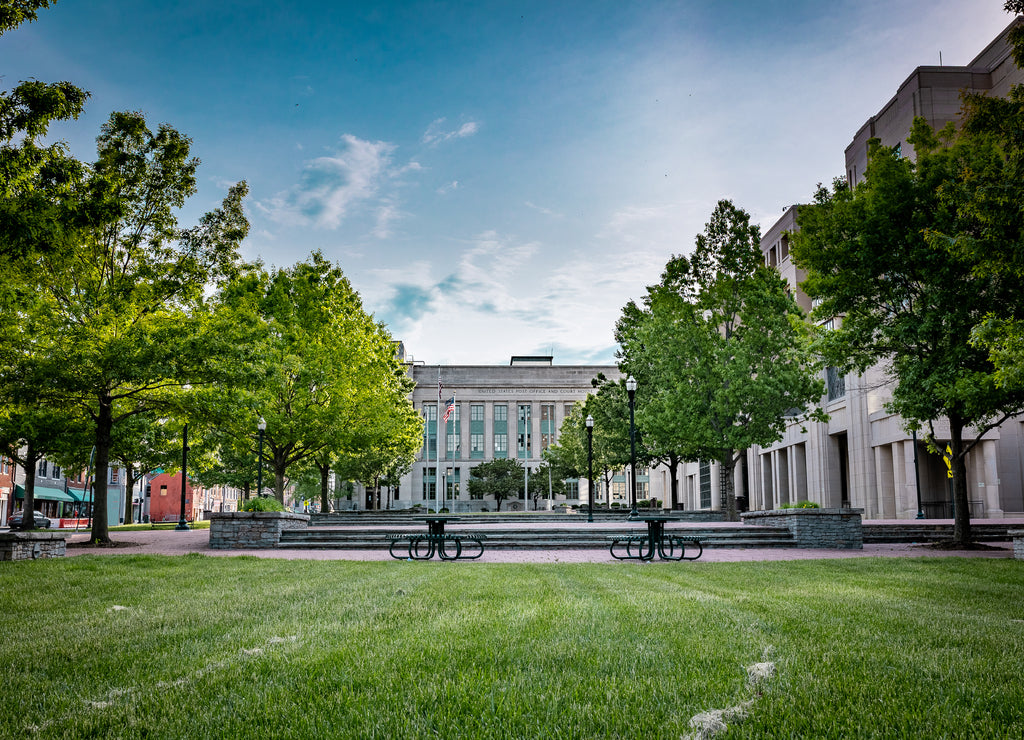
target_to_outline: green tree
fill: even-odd
[[[0,34],[13,29],[24,22],[31,22],[37,20],[37,9],[46,8],[55,0],[1,0],[0,5]]]
[[[131,416],[183,406],[182,387],[224,382],[239,365],[239,353],[245,349],[230,325],[214,325],[203,292],[213,282],[235,271],[238,247],[248,228],[240,205],[246,191],[244,183],[232,187],[221,209],[204,215],[196,227],[180,230],[174,213],[194,191],[197,161],[189,156],[190,141],[166,124],[153,133],[138,113],[114,113],[102,128],[98,143],[98,158],[66,199],[72,203],[63,249],[34,253],[12,264],[15,286],[0,304],[0,361],[43,404],[54,408],[75,407],[93,419],[96,481],[92,542],[107,542],[107,478],[114,428]]]
[[[218,301],[240,316],[249,312],[256,337],[252,343],[256,374],[244,395],[221,421],[234,437],[255,440],[256,420],[262,416],[266,422],[264,453],[273,474],[275,496],[283,503],[289,468],[320,462],[321,481],[343,457],[374,460],[372,473],[365,465],[360,473],[372,481],[386,476],[410,438],[419,441],[419,420],[408,399],[409,381],[397,359],[391,337],[364,310],[359,297],[341,270],[316,252],[307,261],[269,273],[259,268],[241,272],[220,294]],[[322,504],[328,503],[325,485],[321,492]]]
[[[502,502],[508,498],[516,498],[522,495],[524,482],[524,467],[515,459],[496,459],[477,465],[471,469],[467,487],[471,497],[479,499],[489,495],[493,497],[496,503],[496,509],[500,511]]]
[[[823,394],[823,383],[813,369],[807,347],[802,314],[777,271],[764,265],[758,228],[749,223],[749,215],[728,201],[719,202],[690,259],[678,255],[668,262],[659,284],[649,287],[642,306],[628,304],[616,331],[622,345],[622,367],[646,380],[637,393],[637,422],[652,456],[671,454],[677,459],[718,461],[721,472],[721,500],[728,519],[737,519],[733,472],[737,457],[752,445],[766,446],[780,439],[794,415],[815,413],[810,408]]]
[[[1024,390],[1001,386],[988,352],[972,344],[972,332],[987,316],[1010,304],[1019,305],[1024,288],[1020,275],[979,269],[970,249],[950,249],[948,235],[977,233],[977,217],[968,209],[950,208],[949,189],[956,189],[975,168],[984,169],[996,154],[990,141],[971,136],[943,146],[924,120],[916,119],[910,139],[915,146],[916,164],[875,140],[869,142],[869,164],[864,182],[853,190],[837,179],[831,191],[819,187],[814,203],[799,210],[800,231],[794,236],[791,254],[807,271],[805,292],[821,301],[815,316],[842,318],[839,328],[822,333],[815,344],[827,361],[845,370],[862,372],[880,362],[894,383],[889,409],[901,415],[912,430],[926,426],[935,445],[933,422],[945,417],[949,424],[955,511],[955,542],[965,547],[971,543],[970,515],[966,479],[966,456],[985,433],[1024,410]],[[966,428],[975,429],[974,440],[963,439]],[[948,141],[954,137],[951,129],[942,135]]]

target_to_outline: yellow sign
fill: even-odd
[[[952,461],[952,452],[951,448],[948,444],[945,449],[945,454],[943,455],[943,459],[947,467],[947,478],[953,478]]]

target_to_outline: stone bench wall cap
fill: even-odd
[[[5,533],[0,533],[0,542],[6,541],[27,540],[40,540],[44,541],[51,540],[65,539],[72,533],[66,533],[58,531],[48,532],[43,531],[33,532],[10,531]]]

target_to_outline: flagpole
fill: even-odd
[[[436,450],[435,487],[435,501],[436,513],[440,513],[440,508],[437,503],[439,499],[440,484],[441,478],[440,469],[441,437],[440,433],[442,394],[441,371],[439,365],[438,370],[438,399],[435,424],[435,431],[437,439]]]

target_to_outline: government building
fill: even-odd
[[[515,459],[531,473],[543,463],[542,453],[556,441],[562,423],[575,403],[582,403],[593,389],[591,381],[601,374],[612,380],[622,377],[617,367],[603,365],[583,366],[554,364],[552,356],[513,356],[508,365],[430,365],[407,361],[410,377],[417,383],[411,401],[424,420],[424,444],[411,470],[381,506],[400,509],[419,505],[434,509],[444,505],[454,512],[496,510],[494,500],[470,500],[466,484],[473,466],[497,459]],[[577,504],[587,501],[587,480],[569,481],[570,495],[562,503]],[[535,491],[527,491],[526,499],[505,499],[501,510],[518,511],[534,507]],[[541,491],[542,507],[550,506],[546,491]],[[455,401],[445,420],[449,399]]]

